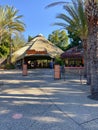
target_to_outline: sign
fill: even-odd
[[[47,54],[47,51],[37,51],[33,49],[34,50],[28,50],[27,49],[26,54]]]

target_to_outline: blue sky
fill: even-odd
[[[26,25],[25,32],[23,33],[26,39],[27,39],[28,35],[33,36],[35,36],[41,33],[42,34],[47,38],[49,34],[50,34],[55,30],[60,29],[60,27],[58,26],[51,26],[51,24],[57,21],[55,18],[55,17],[57,14],[62,12],[63,11],[62,6],[50,7],[52,8],[45,9],[45,5],[46,6],[51,3],[56,2],[61,0],[27,0],[29,1],[23,0],[0,0],[1,7],[3,5],[8,5],[13,6],[17,9],[19,10],[19,14],[23,15],[23,19],[22,20]]]

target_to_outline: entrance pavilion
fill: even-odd
[[[57,55],[61,56],[60,55],[64,52],[62,50],[53,44],[49,41],[42,35],[38,35],[36,36],[29,42],[23,47],[17,51],[12,54],[12,58],[13,62],[14,62],[18,65],[22,66],[23,63],[27,64],[28,68],[36,68],[34,67],[40,68],[44,68],[42,67],[46,68],[49,67],[50,62],[52,61],[52,63]]]

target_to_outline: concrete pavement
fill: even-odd
[[[0,70],[0,130],[98,130],[98,101],[87,98],[90,95],[89,88],[86,84],[84,79],[82,85],[79,79],[79,76],[75,75],[67,75],[65,76],[65,80],[62,79],[58,80],[54,80],[54,73],[52,69],[35,69],[28,71],[28,76],[22,76],[22,74],[21,70],[12,70],[8,71]]]

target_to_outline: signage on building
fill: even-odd
[[[28,50],[27,49],[26,54],[47,54],[47,51],[37,51],[33,49],[34,50]]]

